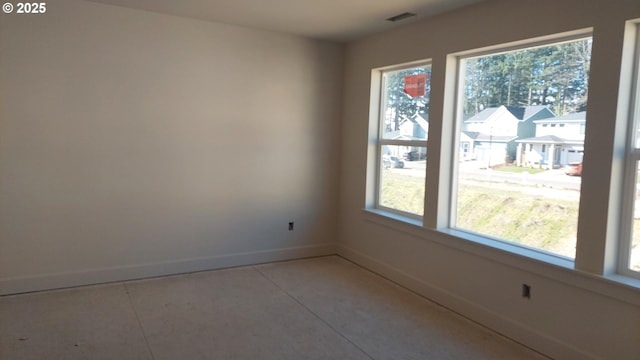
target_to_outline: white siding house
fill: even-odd
[[[548,168],[552,168],[566,165],[570,163],[582,161],[584,150],[584,141],[586,122],[586,112],[580,112],[547,119],[533,121],[536,125],[536,133],[534,137],[517,140],[518,146],[516,154],[516,162],[518,166],[538,166]]]
[[[411,118],[405,117],[399,124],[397,130],[391,131],[384,133],[384,139],[401,140],[423,140],[428,138],[429,124],[427,114],[416,114]],[[418,148],[410,146],[405,146],[396,145],[392,146],[383,146],[383,155],[388,155],[395,156],[402,158],[404,154],[413,151],[425,153],[425,149]]]
[[[516,157],[516,145],[515,140],[522,137],[530,137],[535,135],[535,121],[539,119],[551,118],[556,115],[546,106],[529,106],[525,107],[505,106],[500,106],[485,109],[463,121],[460,145],[460,160],[476,160],[487,163],[487,166],[501,165],[507,162],[513,161]]]

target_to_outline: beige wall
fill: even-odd
[[[335,252],[341,88],[342,46],[285,35],[72,0],[48,3],[46,15],[0,15],[0,294],[238,265]],[[295,221],[295,231],[288,232],[288,221]]]
[[[640,359],[640,281],[629,286],[616,282],[610,275],[613,253],[611,244],[615,243],[619,187],[617,171],[621,165],[620,140],[624,125],[624,113],[617,112],[622,42],[626,20],[640,18],[640,3],[636,0],[549,0],[531,1],[493,0],[352,43],[346,49],[343,123],[342,128],[343,149],[342,154],[340,237],[339,253],[463,314],[542,352],[560,359],[596,358],[615,359]],[[579,250],[579,271],[572,270],[573,264],[564,260],[550,264],[465,240],[446,232],[446,207],[434,200],[447,198],[449,147],[438,138],[441,133],[445,139],[452,131],[452,77],[455,73],[455,63],[448,54],[592,27],[594,35],[587,139],[579,236],[583,245]],[[424,228],[384,218],[363,210],[373,192],[365,184],[375,176],[366,166],[375,162],[374,137],[369,136],[371,69],[422,59],[433,59],[427,192],[427,212],[432,215]],[[532,299],[521,298],[522,283],[532,285]],[[623,82],[629,79],[628,73],[623,76]]]
[[[640,359],[640,295],[637,287],[621,285],[601,275],[607,261],[601,256],[613,214],[600,211],[616,188],[609,174],[619,165],[614,149],[620,52],[625,19],[640,18],[640,6],[636,0],[494,0],[347,45],[344,68],[341,46],[284,35],[72,0],[50,2],[46,15],[0,16],[0,294],[239,265],[334,252],[338,233],[340,241],[339,253],[540,351],[559,358]],[[451,119],[444,93],[449,53],[590,27],[595,27],[586,162],[583,191],[592,194],[582,202],[586,221],[580,224],[580,236],[587,240],[580,272],[568,269],[562,264],[552,265],[465,241],[438,231],[414,227],[363,213],[366,191],[371,68],[424,59],[433,58],[430,137],[440,134]],[[447,179],[439,170],[440,142],[430,140],[429,179]],[[428,187],[428,197],[446,196],[446,185]],[[522,282],[532,285],[532,300],[523,300],[519,294]],[[297,230],[288,233],[287,222],[294,220]],[[443,210],[432,200],[429,212]]]

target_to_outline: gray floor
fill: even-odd
[[[136,281],[4,297],[0,298],[0,359],[381,359],[542,359],[546,358],[469,321],[341,258],[328,257],[181,275]]]

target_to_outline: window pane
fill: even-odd
[[[426,170],[426,147],[399,146],[383,145],[381,149],[380,183],[379,190],[379,205],[385,207],[417,215],[422,215],[424,211],[425,182]]]
[[[587,89],[590,61],[591,39],[580,40],[461,60],[463,81],[461,131],[459,135],[459,164],[456,171],[457,185],[455,227],[461,229],[516,243],[571,258],[575,257],[584,139],[586,122]]]
[[[428,132],[428,116],[431,66],[424,66],[403,70],[384,73],[383,106],[381,123],[382,139],[403,140],[426,140]]]
[[[429,125],[428,113],[429,105],[431,65],[422,65],[416,67],[400,70],[383,72],[382,93],[382,100],[379,124],[380,133],[379,142],[379,167],[377,197],[377,206],[389,210],[393,210],[411,215],[422,216],[424,212],[425,180],[426,176],[426,141],[428,137]]]

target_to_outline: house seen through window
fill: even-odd
[[[454,168],[454,188],[451,224],[453,228],[518,244],[568,258],[575,258],[582,167],[587,109],[589,71],[591,52],[591,38],[578,38],[534,47],[459,58],[459,66],[457,162]]]

